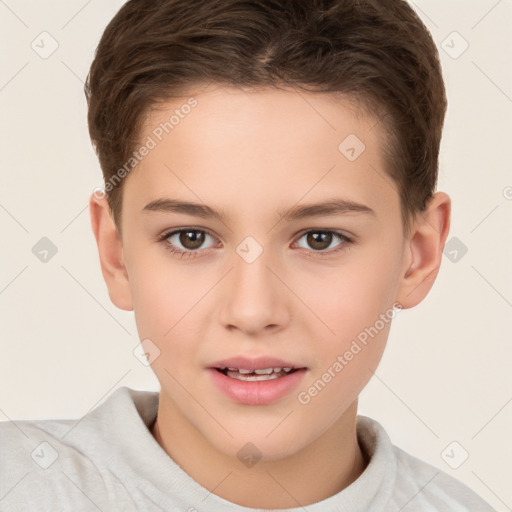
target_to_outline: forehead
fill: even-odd
[[[248,88],[236,87],[217,84],[211,84],[206,87],[190,90],[188,94],[153,106],[146,116],[141,132],[142,136],[152,133],[158,137],[171,134],[178,135],[180,131],[186,133],[193,130],[197,135],[208,135],[209,140],[217,136],[222,139],[223,132],[232,129],[239,129],[240,137],[254,136],[256,141],[280,143],[278,144],[296,143],[298,139],[315,131],[323,136],[327,135],[335,140],[347,130],[359,131],[361,137],[366,130],[371,130],[373,136],[382,136],[381,127],[374,129],[378,123],[354,97],[339,93],[315,93],[302,91],[298,89],[280,89],[268,87]],[[159,135],[159,126],[164,131]],[[277,140],[272,136],[279,135]]]
[[[397,198],[389,177],[384,176],[383,147],[383,131],[375,118],[364,113],[354,101],[338,96],[294,90],[264,89],[245,89],[216,85],[160,104],[148,114],[140,132],[140,144],[151,141],[152,148],[140,161],[130,175],[125,186],[125,195],[136,201],[140,207],[165,195],[203,201],[225,210],[243,204],[245,211],[279,203],[279,207],[299,202],[302,196],[308,202],[336,191],[350,200],[373,203]]]

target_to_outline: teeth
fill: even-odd
[[[220,367],[221,372],[226,370],[230,372],[235,372],[244,375],[252,374],[261,375],[265,375],[278,374],[283,371],[288,373],[294,368],[290,367],[286,367],[280,368],[280,367],[260,369],[255,369],[253,370],[240,368],[228,367]]]
[[[287,368],[283,368],[275,367],[277,368],[256,369],[252,370],[246,369],[236,369],[228,368],[226,374],[228,377],[233,378],[239,380],[247,381],[251,381],[270,380],[282,377],[289,373],[292,369],[291,367]]]
[[[230,371],[226,374],[230,377],[238,380],[247,381],[259,381],[276,379],[281,377],[281,375],[276,373],[266,374],[265,375],[261,374],[254,374],[248,375],[237,372],[232,372]]]

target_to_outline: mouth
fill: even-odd
[[[215,370],[230,378],[242,381],[264,381],[282,378],[292,374],[299,370],[307,370],[307,367],[278,358],[267,356],[250,357],[242,356],[226,359],[215,362],[209,367]]]
[[[309,369],[301,364],[266,356],[251,358],[241,356],[215,362],[207,368],[210,374],[212,381],[220,392],[232,401],[240,404],[251,405],[269,405],[287,397],[300,385]]]

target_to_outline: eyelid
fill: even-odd
[[[342,237],[348,240],[354,241],[357,239],[356,235],[347,232],[347,231],[335,228],[308,228],[297,232],[299,233],[294,236],[300,238],[305,234],[311,232],[326,232],[333,233]]]

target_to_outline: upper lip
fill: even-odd
[[[263,356],[252,358],[241,356],[231,358],[222,360],[215,362],[208,367],[213,368],[232,368],[252,370],[272,368],[293,368],[291,369],[305,368],[304,366],[277,358],[267,356]]]

